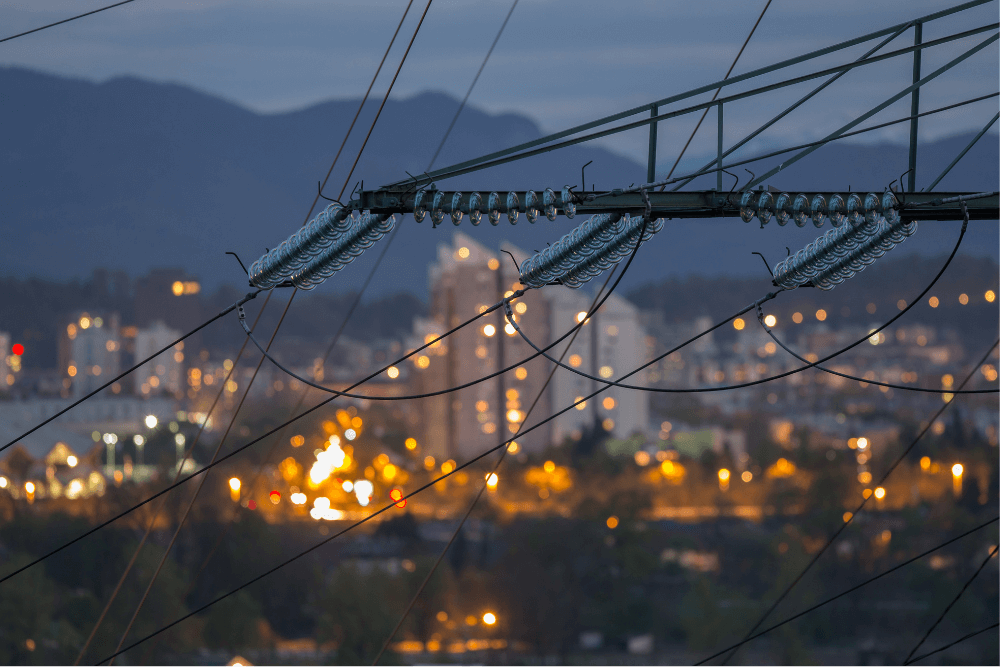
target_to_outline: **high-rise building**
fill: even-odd
[[[584,320],[584,324],[564,359],[564,363],[590,375],[604,379],[615,380],[641,366],[646,360],[646,335],[639,322],[639,313],[637,307],[613,293],[598,311],[589,318],[584,318],[593,302],[595,293],[550,286],[546,291],[550,303],[551,329],[558,336]],[[623,439],[635,433],[646,433],[648,417],[648,394],[640,391],[610,387],[594,398],[559,416],[554,422],[552,437],[555,442],[562,442],[565,437],[577,437],[586,427],[599,426],[616,438]],[[552,404],[558,410],[592,393],[603,386],[594,380],[560,369],[555,375],[551,386]],[[641,371],[625,380],[626,384],[646,386],[646,372]],[[559,344],[551,354],[556,357],[562,352],[564,344]],[[542,342],[533,339],[540,347]]]
[[[179,395],[185,387],[183,370],[184,352],[184,342],[180,342],[140,367],[134,372],[136,393],[144,396],[162,394]],[[137,329],[135,336],[135,359],[141,360],[161,349],[180,337],[181,333],[168,327],[161,321],[154,321],[150,326]]]
[[[59,364],[63,377],[63,386],[71,397],[77,398],[93,391],[121,372],[121,342],[118,313],[112,313],[104,317],[83,312],[76,315],[60,333],[59,352]],[[115,394],[121,391],[120,385],[115,392],[114,385],[111,389]]]
[[[466,459],[504,441],[589,392],[591,381],[560,369],[541,396],[552,366],[507,324],[501,308],[411,358],[414,368],[411,376],[416,392],[432,392],[469,383],[512,365],[510,372],[448,394],[422,400],[423,451],[439,459]],[[518,272],[507,252],[521,262],[529,253],[508,245],[502,253],[493,253],[460,231],[455,233],[452,244],[439,246],[437,260],[429,266],[431,302],[427,319],[417,319],[410,349],[431,340],[521,288]],[[613,372],[615,377],[642,364],[646,345],[634,305],[613,296],[577,336],[566,362],[596,375]],[[518,448],[537,449],[576,433],[595,419],[617,438],[644,431],[648,411],[646,394],[613,389],[599,396],[597,409],[589,405],[583,410],[573,410],[516,440]],[[513,303],[516,321],[533,343],[543,347],[575,325],[577,313],[588,309],[593,296],[560,286],[529,291]],[[568,340],[553,347],[552,356],[559,357]],[[643,385],[642,373],[630,379]],[[591,338],[596,325],[602,332]],[[530,418],[525,417],[538,397]]]

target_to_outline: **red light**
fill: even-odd
[[[12,350],[13,354],[19,356],[23,355],[24,349],[24,345],[17,343],[12,346]]]
[[[276,505],[280,502],[281,495],[279,491],[274,490],[270,492],[269,497],[271,502]]]
[[[407,500],[403,499],[403,494],[401,490],[397,488],[395,488],[390,491],[390,498],[394,501],[398,501],[395,503],[397,507],[402,508],[406,506]]]
[[[256,510],[257,506],[256,502],[253,500],[249,500],[247,507],[251,510]]]

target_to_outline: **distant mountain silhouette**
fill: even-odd
[[[238,266],[224,251],[237,251],[247,264],[299,227],[355,110],[357,100],[330,101],[289,113],[263,115],[191,88],[124,77],[95,83],[16,68],[0,68],[0,122],[5,140],[0,148],[0,213],[6,233],[0,256],[0,275],[57,279],[86,278],[96,266],[124,270],[134,276],[158,266],[179,266],[201,277],[208,287],[244,282]],[[719,221],[673,221],[636,261],[628,280],[632,286],[673,276],[745,274],[760,268],[750,249],[783,256],[785,246],[800,247],[816,235],[810,229],[760,230],[736,220]],[[424,171],[459,102],[439,93],[426,93],[387,103],[344,196],[361,178],[369,188]],[[587,183],[610,189],[643,180],[646,167],[600,148],[578,146],[440,183],[441,187],[470,189],[559,187],[580,181],[580,165],[593,160],[587,171]],[[771,181],[774,186],[792,189],[882,189],[906,168],[906,147],[846,144],[827,146]],[[523,114],[492,114],[470,105],[463,113],[435,167],[540,137],[541,129]],[[437,244],[451,239],[450,223],[435,230],[406,218],[382,272],[371,287],[373,295],[408,290],[426,294],[426,267]],[[981,140],[938,189],[996,190],[998,178],[998,139],[992,135]],[[528,223],[523,220],[516,227],[483,225],[470,232],[492,248],[505,241],[533,250],[569,231],[570,221]],[[967,143],[971,134],[920,146],[919,186],[928,183]],[[325,192],[336,197],[378,104],[368,103]],[[954,240],[954,226],[928,222],[905,247],[935,254]],[[358,288],[376,252],[371,252],[319,289],[335,291]],[[980,255],[996,256],[998,240],[996,223],[976,223],[968,245]]]

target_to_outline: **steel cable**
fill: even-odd
[[[939,545],[892,567],[887,570],[806,609],[780,622],[750,636],[739,642],[703,659],[695,664],[703,664],[762,636],[843,597],[931,554],[998,521],[1000,517],[994,518],[950,539]]]
[[[747,633],[747,637],[751,636],[777,607],[847,527],[866,506],[873,494],[864,498],[860,504],[847,520],[837,529],[820,550],[812,557],[805,567],[775,600]],[[955,400],[954,395],[943,404],[927,422],[925,426],[876,483],[877,486],[882,486],[884,482],[913,449],[949,405]],[[986,352],[957,388],[962,389],[973,377],[978,369],[1000,343],[999,338]],[[736,654],[738,648],[727,656],[723,664]],[[695,664],[704,664],[704,660]]]
[[[979,574],[998,552],[998,546],[993,546],[988,555],[983,561],[977,570],[972,574],[958,593],[945,608],[909,653],[903,663],[905,665],[911,664],[913,655],[923,644],[933,631],[940,623],[948,612],[958,601]]]

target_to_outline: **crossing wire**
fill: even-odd
[[[1000,390],[996,389],[966,390],[942,389],[935,389],[909,386],[872,380],[851,375],[816,365],[816,369],[832,375],[859,382],[865,385],[869,384],[877,386],[923,393],[944,394],[977,394],[998,393]],[[762,327],[775,343],[799,361],[808,362],[808,360],[794,351],[776,337],[771,328],[766,325],[764,321],[763,313],[759,311],[757,318]]]
[[[448,138],[467,102],[492,53],[503,33],[519,1],[520,0],[514,0],[500,28],[467,91],[429,163],[426,171],[430,171],[444,146]]]
[[[402,16],[365,93],[338,149],[326,174],[308,211],[307,212],[305,222],[307,222],[319,199],[319,194],[326,185],[335,167],[358,118],[370,94],[372,88],[382,68],[404,22],[409,10],[412,5],[413,0],[410,0],[406,7]],[[146,542],[158,515],[163,506],[162,502],[154,514],[154,516],[121,577],[112,594],[105,606],[88,638],[85,642],[78,655],[74,664],[78,664],[91,642],[119,591],[125,579],[131,570],[137,558],[138,554]],[[223,392],[226,382],[224,379],[217,395],[208,411],[196,436],[185,455],[184,461],[200,439],[208,419],[213,412]],[[361,291],[351,307],[340,329],[334,339],[335,342],[343,329],[344,325],[354,311],[364,291],[371,279],[370,274]],[[238,414],[244,400],[249,393],[257,374],[256,370],[240,403],[240,407],[237,408],[225,433],[228,434]],[[234,365],[230,370],[226,380],[232,375],[236,366],[239,362],[246,347],[246,341],[244,341],[234,361]],[[271,297],[271,293],[269,292],[265,301],[257,315],[255,323],[259,320],[267,306]],[[384,256],[385,249],[376,264],[373,272],[381,262],[381,257]],[[180,466],[174,481],[176,482],[181,470],[184,466]],[[284,320],[284,315],[287,311],[287,307],[282,315],[278,325],[280,328],[280,322]],[[187,511],[189,511],[194,501],[193,497]],[[391,244],[391,237],[387,245]],[[157,577],[154,575],[153,580]],[[132,616],[134,621],[135,615]]]
[[[0,578],[0,584],[73,544],[178,486],[218,465],[260,441],[282,430],[290,424],[310,414],[334,400],[337,396],[333,396],[308,409],[302,413],[247,443],[214,462],[197,471],[190,476],[166,488],[60,546],[20,568]],[[637,369],[625,375],[621,379],[628,378],[676,351],[723,326],[734,319],[756,308],[759,304],[774,298],[779,292],[772,292],[711,327],[694,336],[678,346],[647,362]],[[379,375],[391,366],[401,363],[415,354],[462,329],[497,308],[500,304],[496,305],[476,315],[441,335],[431,339],[402,357],[359,381],[340,394],[349,395],[349,391]],[[723,387],[701,388],[693,388],[686,391],[692,393],[707,391],[720,391],[754,385],[793,375],[836,357],[865,341],[866,337],[844,348],[805,366],[778,375],[748,383]],[[901,316],[933,286],[951,262],[965,233],[964,226],[958,242],[945,264],[921,295],[899,314],[882,326],[879,330],[884,329]],[[602,387],[587,397],[583,397],[568,407],[550,416],[522,433],[526,433],[537,428],[605,390],[609,387],[621,383],[604,381]],[[497,449],[493,448],[463,464],[453,471],[434,481],[431,485],[473,463]],[[561,337],[548,346],[552,347],[568,337],[577,328],[581,327],[587,320],[583,320]],[[486,377],[490,378],[500,374],[496,372]],[[449,390],[432,394],[439,395]],[[677,388],[676,393],[685,391]],[[535,353],[529,360],[539,355]],[[392,504],[383,509],[389,509]]]
[[[937,649],[913,658],[908,664],[912,664],[918,661],[922,660],[935,654],[943,651],[967,640],[994,629],[1000,627],[1000,623],[994,623],[994,624],[973,632],[969,633],[958,639]]]
[[[1000,93],[994,92],[938,108],[929,110],[917,114],[899,118],[854,131],[844,133],[832,139],[819,140],[785,148],[726,164],[722,167],[712,166],[707,166],[698,171],[656,183],[664,186],[680,182],[675,190],[697,177],[710,174],[774,157],[790,152],[821,145],[848,138],[927,116],[933,115],[982,101],[1000,96]],[[711,165],[716,165],[714,160]]]
[[[383,244],[383,248],[360,290],[349,308],[322,359],[325,364],[335,347],[373,277],[378,270],[391,245],[393,239],[398,231],[398,226],[392,233],[387,243]],[[213,545],[208,551],[199,568],[191,578],[180,600],[186,601],[194,589],[199,579],[216,552],[228,535],[230,530],[239,517],[239,507],[235,506],[230,516],[219,533]],[[264,472],[277,448],[282,443],[286,431],[281,431],[274,439],[270,448],[263,458],[249,486],[248,497],[252,497],[259,483],[264,477]],[[145,652],[141,663],[148,663],[161,637],[159,634]],[[309,391],[308,385],[299,398],[295,408],[291,411],[293,415],[300,410]]]
[[[355,528],[392,509],[397,503],[411,498],[440,482],[472,465],[494,452],[507,446],[516,439],[548,423],[605,391],[608,387],[604,386],[589,394],[576,400],[571,404],[541,420],[536,424],[520,432],[515,436],[475,456],[452,470],[434,479],[358,521],[294,556],[271,568],[234,589],[222,595],[125,647],[119,653],[127,651],[147,640],[165,631],[262,579]],[[733,319],[755,308],[757,301],[730,317],[695,335],[667,352],[664,356],[671,354],[694,342],[728,323]],[[260,440],[280,430],[293,421],[312,412],[333,399],[331,398],[271,431],[227,456],[231,456]],[[480,316],[476,316],[448,332],[426,343],[408,356],[431,345],[470,323]],[[640,372],[653,364],[656,360],[646,362],[620,378],[625,379]],[[786,376],[811,368],[811,365],[790,371]],[[774,292],[758,301],[762,302],[774,297]],[[836,352],[822,362],[832,358],[843,352]],[[112,655],[101,660],[102,663],[116,656]]]
[[[705,93],[711,92],[720,87],[729,86],[769,73],[811,60],[897,32],[897,34],[916,22],[927,23],[985,4],[994,0],[973,0],[959,5],[829,46],[727,79],[709,84],[678,94],[620,112],[502,150],[439,169],[423,176],[418,182],[434,180],[451,176],[457,170],[478,165],[560,139],[650,110],[654,106],[664,106]],[[891,58],[945,43],[987,30],[993,26],[985,27],[953,35],[940,40],[934,40],[869,59],[863,62],[847,64],[775,84],[771,87],[748,92],[739,97],[755,94],[839,72],[851,70],[857,66],[873,64]],[[617,128],[611,133],[646,125],[664,117],[655,117]],[[700,104],[665,117],[703,109]],[[392,187],[411,183],[411,179],[391,183]]]
[[[181,519],[178,523],[176,530],[142,596],[117,646],[120,649],[128,634],[163,566],[208,476],[206,473],[201,479]],[[307,222],[326,183],[331,175],[346,142],[388,55],[412,4],[410,0],[365,94],[337,153],[306,215]],[[419,31],[425,16],[433,0],[429,0],[384,97],[378,113],[372,122],[365,140],[360,149],[338,197],[342,196],[349,182],[353,170],[361,156],[380,114]],[[262,349],[263,355],[257,365],[244,394],[223,437],[220,441],[211,463],[214,464],[225,440],[258,374],[267,351]],[[270,348],[299,289],[295,288],[286,304],[268,344]],[[114,662],[113,657],[109,664]]]
[[[0,39],[0,43],[6,42],[14,39],[44,30],[95,14],[123,5],[133,2],[135,0],[122,0],[122,1],[68,18],[36,28]]]
[[[137,546],[86,640],[80,649],[73,664],[78,665],[84,656],[105,618],[152,531],[166,503],[165,497],[154,511],[141,540]],[[211,405],[203,418],[196,435],[192,440],[178,466],[173,482],[176,483],[180,477],[185,465],[199,441],[214,410],[222,396],[228,382],[234,373],[246,348],[246,343],[244,342],[226,376],[221,383],[218,391]],[[269,292],[261,308],[258,312],[256,322],[260,318],[273,292]]]
[[[5,450],[24,438],[82,403],[98,394],[143,365],[206,327],[210,324],[223,317],[257,296],[263,290],[259,290],[249,293],[242,299],[233,304],[200,325],[134,365],[86,395],[41,422],[1,447],[0,451]]]
[[[119,640],[117,648],[121,647],[131,629],[171,551],[203,487],[209,476],[207,474],[202,476],[183,513],[169,542],[164,550],[160,560]],[[249,395],[253,383],[265,358],[261,357],[244,393],[234,411],[232,419],[219,441],[211,461],[215,462],[232,429],[244,403]],[[293,291],[268,343],[268,348],[272,345],[290,305],[297,292]]]
[[[775,600],[747,633],[747,637],[753,634],[767,618],[787,596],[791,591],[847,527],[866,506],[873,494],[863,498],[861,503],[842,525],[837,529],[824,545],[813,557],[805,567]],[[876,483],[876,486],[883,486],[885,481],[916,446],[926,433],[942,414],[954,401],[956,397],[952,396],[948,399],[935,413],[913,440]],[[1000,343],[1000,338],[990,347],[957,388],[960,389],[974,377],[978,369],[985,363],[989,356]],[[738,647],[724,659],[723,664],[733,657],[738,649]],[[695,664],[704,664],[705,659]]]
[[[445,133],[427,168],[429,171],[438,156],[467,102],[495,47],[503,33],[506,26],[519,0],[514,1],[471,84],[464,98]],[[351,305],[323,358],[324,365],[335,347],[346,325],[359,303],[368,286],[378,269],[389,248],[399,231],[398,226],[393,231],[365,281],[361,289]],[[181,599],[186,599],[193,589],[193,585],[205,568],[227,534],[232,524],[231,519],[220,534],[212,548],[207,555],[184,595]],[[276,437],[268,453],[264,458],[250,487],[251,495],[259,480],[262,478],[263,471],[283,437],[283,433]],[[308,383],[291,414],[294,414],[300,410],[311,387]],[[346,137],[338,152],[338,157],[346,141]],[[397,33],[402,25],[402,20],[395,33]],[[328,179],[333,166],[327,174]],[[407,12],[413,0],[407,6]],[[358,114],[356,113],[354,121],[356,121]],[[383,55],[383,64],[386,57]],[[404,12],[404,20],[407,13]],[[358,111],[360,114],[361,106]],[[351,125],[353,129],[353,120]]]
[[[888,575],[976,532],[1000,520],[1000,515],[944,542],[887,570],[841,592],[751,636],[733,645],[721,650],[699,662],[701,664],[720,656],[766,634],[833,602]]]
[[[192,476],[178,482],[75,538],[0,579],[0,584],[10,578],[40,562],[145,504],[194,477],[203,473],[263,439],[283,429],[288,425],[320,408],[333,400],[337,396],[333,396],[280,425],[274,429],[238,448],[217,461],[196,472]],[[695,393],[726,390],[759,384],[795,374],[811,367],[816,364],[825,362],[849,350],[868,339],[866,337],[841,350],[808,365],[768,378],[746,383],[721,387],[682,389],[672,390],[677,393],[685,392]],[[338,395],[348,395],[352,389],[384,372],[389,367],[401,362],[432,344],[470,324],[479,318],[497,308],[500,304],[496,304],[442,335],[408,353],[400,359],[386,366],[351,386],[344,392],[338,392]],[[876,333],[887,327],[904,314],[929,291],[952,261],[963,238],[968,224],[966,220],[959,237],[958,242],[945,264],[925,290],[902,311],[879,328]],[[775,297],[778,292],[774,292],[750,305],[709,329],[689,340],[685,345],[714,330],[757,307],[762,303]],[[680,348],[676,348],[651,361],[639,369],[623,377],[623,379],[656,362]],[[620,385],[620,382],[601,381],[605,384],[595,395],[611,385]],[[553,347],[571,334],[572,330],[548,346]],[[456,389],[440,391],[428,395],[439,395]],[[561,412],[542,422],[543,423],[555,418]],[[363,398],[375,399],[392,397],[368,397]],[[500,372],[487,376],[487,380]],[[576,326],[583,326],[582,321]],[[528,358],[534,358],[537,354]]]
[[[722,81],[727,80],[738,62],[741,56],[764,16],[772,1],[768,0],[765,5],[737,54]],[[668,180],[675,170],[708,113],[710,107],[706,107],[701,117],[680,152],[666,177]],[[713,94],[711,101],[715,101],[722,89],[721,85]],[[666,187],[662,185],[661,190]]]
[[[816,366],[840,355],[869,340],[871,336],[879,333],[894,323],[920,302],[933,287],[949,267],[962,243],[968,227],[969,222],[966,215],[955,246],[942,267],[931,281],[917,297],[910,301],[906,307],[879,327],[870,332],[864,337],[830,355],[803,366],[768,377],[741,383],[714,387],[690,388],[670,388],[646,387],[595,377],[561,363],[546,353],[547,348],[538,348],[523,332],[515,321],[509,320],[512,326],[529,345],[537,351],[536,355],[543,355],[550,361],[578,375],[582,375],[603,385],[607,388],[613,386],[626,389],[654,393],[705,393],[724,391],[758,385],[789,376]],[[759,309],[763,303],[774,298],[785,290],[780,288],[723,321],[723,324],[752,310]],[[648,363],[656,363],[669,355],[672,351],[661,354]],[[985,390],[981,393],[996,393],[996,390]]]
[[[903,663],[905,665],[911,664],[913,655],[923,644],[933,631],[940,623],[948,612],[958,601],[979,574],[998,552],[998,546],[993,546],[989,554],[976,571],[971,575],[962,588],[954,598],[945,608],[934,622],[928,629],[919,641],[913,648],[907,656]]]
[[[432,566],[397,623],[371,664],[376,665],[397,633],[439,566],[448,551],[481,498],[491,476],[496,474],[510,449],[503,448],[491,472],[487,475],[464,515],[453,532],[451,537]],[[536,395],[522,421],[526,423],[551,381],[559,365],[553,365],[549,375]],[[603,304],[601,297],[617,268],[615,266],[609,273],[602,287],[597,292],[591,305],[582,321],[586,321],[598,309],[598,301]],[[609,292],[608,297],[614,291],[627,270],[640,245],[637,243],[628,262]],[[582,327],[577,327],[558,359],[561,361],[569,351]]]

